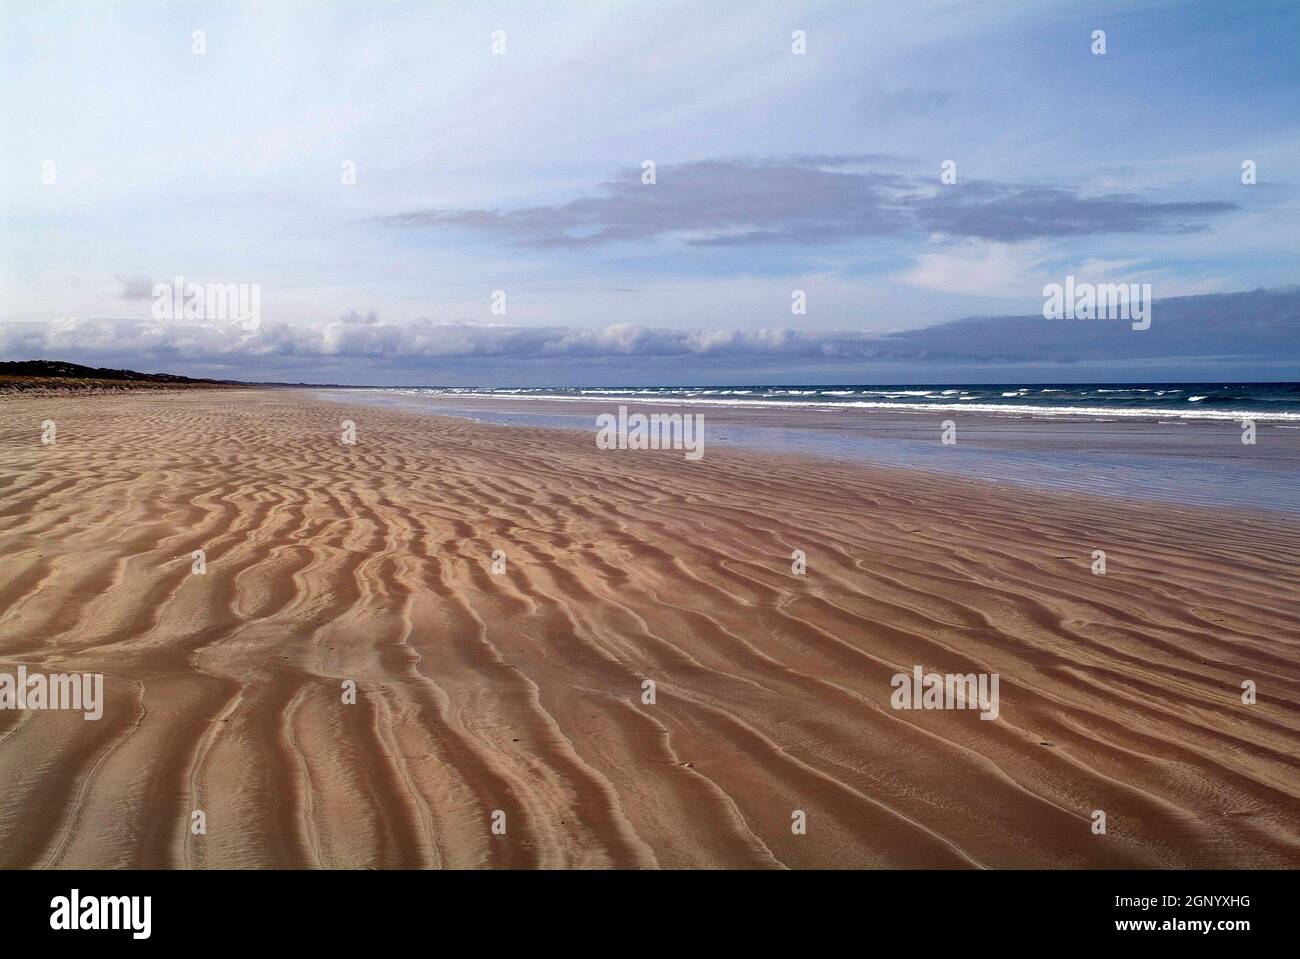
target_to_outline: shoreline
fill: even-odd
[[[717,448],[694,464],[671,452],[598,452],[588,438],[321,400],[300,391],[261,391],[10,400],[0,411],[0,667],[104,673],[104,719],[0,711],[0,773],[11,786],[0,820],[0,854],[6,867],[749,868],[1293,868],[1300,864],[1300,665],[1300,621],[1289,579],[1300,559],[1296,520],[1288,515],[1118,501],[1051,491],[1008,490],[926,474]],[[892,708],[891,677],[917,668],[1001,677],[997,719],[962,711]],[[38,423],[58,420],[58,445],[40,446]],[[189,834],[192,810],[207,812],[207,835]],[[1258,682],[1258,703],[1240,702],[1242,679]],[[1089,829],[1096,809],[1108,811],[1107,835]],[[341,420],[355,423],[356,445],[340,444]],[[791,572],[792,550],[807,551],[806,574]],[[1095,548],[1107,551],[1106,574],[1090,572]],[[193,575],[191,551],[202,548],[207,572]],[[791,832],[792,811],[807,814],[806,834]],[[339,700],[347,680],[358,684],[355,705]],[[499,810],[508,832],[490,830]]]
[[[1184,505],[1300,513],[1300,431],[1262,422],[1256,428],[1256,445],[1245,446],[1236,422],[1100,421],[1094,418],[1042,421],[1028,415],[990,416],[971,413],[951,421],[956,427],[952,446],[942,443],[943,413],[843,410],[706,408],[709,441],[723,447],[792,455],[847,464],[891,467],[966,478],[1027,489],[1044,489]],[[378,390],[354,392],[319,389],[315,395],[341,402],[462,417],[473,421],[537,429],[558,428],[595,436],[596,417],[616,411],[622,400],[488,399],[404,394]],[[653,404],[674,411],[699,411],[698,405],[687,401]]]
[[[627,389],[577,389],[578,396],[520,388],[481,392],[466,388],[440,388],[359,386],[346,388],[360,392],[374,392],[425,397],[432,400],[454,403],[460,400],[541,403],[635,403],[672,406],[694,405],[721,410],[803,410],[809,412],[861,411],[933,414],[972,413],[979,415],[1023,419],[1099,421],[1110,419],[1157,421],[1163,418],[1200,422],[1253,420],[1269,423],[1300,423],[1300,411],[1224,410],[1200,407],[1134,407],[1062,406],[1003,403],[960,402],[843,401],[835,402],[808,400],[718,398],[709,394],[726,393],[747,394],[763,390],[686,389],[658,392]],[[860,393],[898,396],[933,391],[833,390],[837,393]],[[1208,398],[1202,396],[1185,398],[1186,403]],[[960,387],[942,392],[961,393]],[[1219,384],[1206,384],[1209,389]]]

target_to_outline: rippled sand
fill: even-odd
[[[293,392],[198,393],[0,399],[0,670],[104,672],[107,704],[97,723],[68,712],[0,711],[0,865],[11,867],[1069,867],[1300,866],[1300,526],[1295,515],[1231,513],[986,487],[924,475],[714,449],[694,463],[677,452],[600,452],[584,434],[515,429],[323,401]],[[982,722],[973,711],[894,711],[889,678],[918,664],[935,671],[999,673],[1000,719]],[[792,550],[807,551],[807,576],[791,574]],[[1093,549],[1107,551],[1107,576],[1091,574]],[[356,421],[357,444],[341,444],[341,419]],[[1241,703],[1242,681],[1258,684],[1258,704]],[[58,442],[41,445],[41,422],[53,419]],[[1092,811],[1107,812],[1107,834],[1092,834]],[[192,811],[206,813],[207,834],[191,834]],[[807,835],[791,832],[793,811],[806,812]],[[192,574],[193,550],[206,551],[206,574]],[[357,683],[356,705],[342,703],[346,680]],[[656,683],[656,702],[642,703],[643,681]],[[505,813],[505,835],[491,832],[495,810]],[[505,552],[505,572],[493,574],[493,551]]]

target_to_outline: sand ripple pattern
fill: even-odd
[[[1295,518],[1007,490],[927,476],[712,449],[696,464],[673,452],[598,452],[590,438],[329,403],[293,392],[5,399],[0,407],[0,669],[104,672],[108,705],[100,722],[61,712],[0,712],[0,867],[621,867],[1294,867],[1300,864],[1300,537]],[[892,711],[889,678],[918,664],[940,672],[999,672],[1002,717],[987,723],[971,712]],[[791,550],[808,552],[808,576],[790,573]],[[1108,552],[1107,576],[1090,574],[1092,549]],[[340,444],[340,420],[357,422],[357,445]],[[58,422],[57,445],[39,444],[44,419]],[[1091,835],[1093,809],[1107,811],[1108,835]],[[1259,703],[1240,703],[1245,679],[1258,683]],[[207,835],[189,833],[195,809],[207,813]],[[206,550],[207,574],[190,573],[194,549]],[[640,702],[643,679],[658,684],[655,705]],[[792,811],[807,813],[807,835],[791,833]],[[492,811],[506,813],[506,835],[490,832]],[[357,683],[358,703],[342,704],[343,681]],[[492,573],[492,551],[506,553],[506,573]]]

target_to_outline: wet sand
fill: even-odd
[[[1028,408],[997,414],[970,409],[913,411],[828,405],[778,406],[727,405],[727,401],[611,397],[579,398],[476,396],[365,389],[319,391],[319,395],[348,402],[461,416],[504,425],[564,427],[590,433],[597,416],[625,406],[631,413],[693,413],[705,418],[708,443],[853,463],[919,469],[1002,484],[1102,494],[1112,497],[1218,507],[1281,510],[1300,514],[1300,425],[1267,419],[1251,420],[1255,443],[1243,443],[1243,425],[1236,419],[1198,419],[1152,416],[1043,415]],[[940,441],[947,423],[953,424],[952,444]]]
[[[72,712],[0,710],[0,867],[1046,867],[1294,867],[1300,864],[1300,520],[1295,516],[1015,489],[925,473],[713,447],[696,463],[676,451],[602,451],[583,433],[506,427],[322,399],[290,390],[0,399],[0,671],[103,672],[107,702],[98,722]],[[891,676],[918,666],[944,673],[998,673],[1000,714],[891,709]],[[356,445],[340,443],[343,419],[356,422]],[[791,572],[793,550],[807,552],[807,575]],[[44,420],[57,421],[57,443],[40,443]],[[1095,549],[1107,551],[1106,576],[1091,572]],[[1258,703],[1241,703],[1245,680],[1258,684]],[[1093,834],[1093,811],[1106,812],[1107,833]],[[196,809],[206,814],[206,834],[190,831]],[[791,831],[795,811],[806,814],[806,835]]]

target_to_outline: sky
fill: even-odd
[[[44,359],[255,380],[427,385],[957,381],[1300,378],[1300,315],[1296,308],[1300,238],[1300,3],[776,2],[71,3],[6,3],[0,38],[0,359]],[[1042,319],[1045,284],[1078,282],[1150,284],[1153,325]],[[257,328],[226,315],[161,316],[157,284],[255,285]]]

